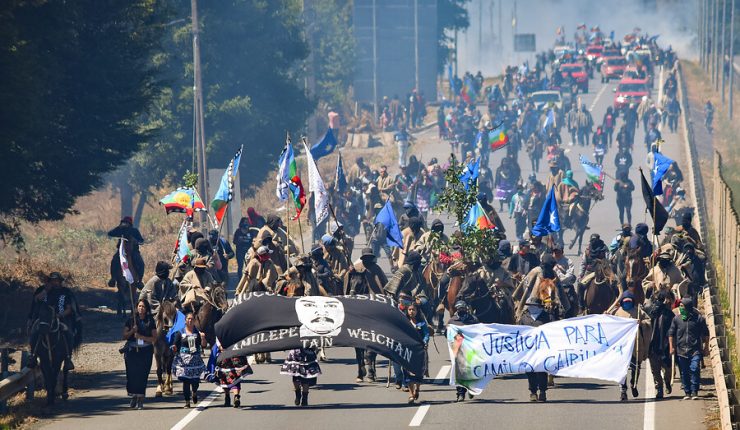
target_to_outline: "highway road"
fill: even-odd
[[[430,349],[430,379],[423,384],[419,405],[406,405],[407,394],[385,386],[387,371],[386,360],[380,360],[378,383],[355,383],[356,369],[353,350],[346,348],[330,349],[328,362],[321,364],[323,373],[310,395],[310,408],[294,408],[291,378],[278,375],[283,353],[274,353],[277,363],[254,366],[254,376],[243,386],[242,408],[222,408],[223,396],[208,383],[201,384],[201,403],[197,409],[184,410],[181,395],[148,401],[142,411],[127,410],[128,400],[125,395],[125,376],[120,368],[111,370],[99,388],[77,394],[54,420],[41,422],[46,429],[151,429],[292,428],[311,429],[344,428],[362,429],[422,427],[429,428],[514,428],[539,429],[562,428],[587,429],[661,429],[666,428],[703,429],[706,410],[715,401],[711,385],[701,395],[710,397],[697,401],[684,401],[677,381],[672,396],[655,402],[650,372],[644,362],[639,398],[620,403],[618,385],[595,380],[556,378],[556,387],[548,391],[548,403],[529,403],[526,377],[507,377],[493,381],[481,396],[461,404],[454,403],[455,391],[447,383],[449,360],[444,339],[438,336]],[[599,233],[608,244],[620,228],[612,182],[607,179],[605,198],[592,209],[589,233]],[[634,163],[630,176],[637,188],[633,198],[633,224],[648,220],[640,191],[638,165],[645,167],[646,151],[643,142],[644,133],[640,128],[635,138]],[[590,109],[596,123],[600,123],[606,109],[612,103],[614,83],[602,84],[596,79],[591,81],[591,92],[580,97]],[[449,145],[436,139],[437,131],[433,128],[422,133],[413,151],[427,160],[434,156],[443,161],[449,154]],[[569,138],[564,131],[562,138],[573,167],[576,181],[581,184],[586,180],[578,162],[579,152],[593,159],[591,150],[568,145]],[[666,131],[664,153],[681,162],[679,137]],[[525,179],[530,173],[530,164],[523,150],[518,161]],[[606,171],[613,174],[614,148],[605,157]],[[504,153],[491,155],[491,167],[494,171]],[[545,183],[547,170],[544,162],[537,177]],[[504,216],[506,230],[514,232],[513,222]],[[446,232],[451,232],[453,228],[448,217],[440,217],[446,224]],[[357,236],[356,255],[364,242],[364,237]],[[711,370],[706,368],[704,382],[711,384]],[[579,264],[579,258],[568,251],[575,264]],[[567,244],[573,233],[568,231],[565,238]]]

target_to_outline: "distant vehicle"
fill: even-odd
[[[587,72],[583,63],[573,63],[571,64],[564,64],[560,66],[560,70],[563,77],[565,79],[570,71],[579,88],[582,93],[588,93],[589,85]]]
[[[653,88],[653,76],[649,74],[644,66],[639,67],[634,64],[628,64],[625,69],[623,73],[623,78],[634,79],[640,80],[643,79],[647,81],[649,88]]]
[[[594,62],[598,62],[602,56],[602,53],[604,49],[602,45],[589,45],[586,50],[586,57],[588,61]]]
[[[641,101],[643,96],[649,96],[649,91],[646,79],[633,79],[623,78],[615,89],[614,101],[613,105],[615,110],[619,111],[631,103],[639,104]]]
[[[541,110],[545,107],[550,103],[553,103],[561,112],[563,105],[563,97],[559,91],[551,90],[544,91],[540,91],[534,92],[530,95],[529,99],[534,105],[536,109]]]
[[[561,59],[565,54],[575,54],[576,50],[572,47],[567,45],[559,45],[554,48],[553,51],[554,54],[557,59]]]
[[[627,62],[625,58],[620,56],[616,57],[604,57],[601,66],[601,83],[609,82],[610,79],[619,79],[622,77],[627,66]]]

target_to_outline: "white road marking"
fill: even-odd
[[[592,111],[595,107],[598,102],[599,99],[604,92],[608,86],[608,84],[603,84],[602,87],[597,94],[592,103],[589,109],[589,111]]]
[[[410,422],[409,427],[418,427],[421,425],[422,421],[430,407],[430,405],[421,405]]]
[[[218,387],[213,391],[196,406],[196,408],[191,411],[183,418],[176,424],[170,430],[181,430],[185,428],[196,416],[202,412],[222,393],[222,389]]]
[[[451,365],[443,365],[440,369],[438,373],[435,378],[435,381],[443,379],[448,379],[449,377],[449,373],[451,369]]]
[[[649,360],[646,360],[645,373],[645,392],[643,430],[655,430],[655,422],[656,402],[655,400],[656,390],[653,383],[652,374]]]

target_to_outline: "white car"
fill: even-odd
[[[563,100],[560,92],[552,90],[547,90],[545,91],[540,91],[534,92],[530,94],[529,99],[534,105],[536,109],[541,110],[545,107],[552,102],[561,112],[563,105]]]

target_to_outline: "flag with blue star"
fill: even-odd
[[[554,187],[552,187],[546,198],[536,223],[532,229],[532,235],[539,237],[543,237],[555,232],[557,232],[561,229],[557,203],[554,192]]]

